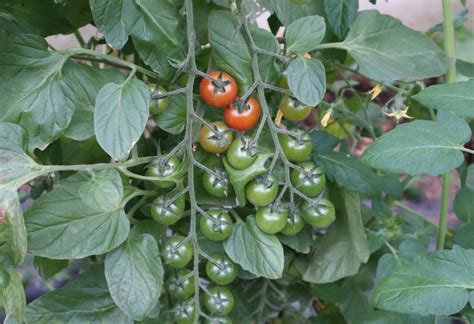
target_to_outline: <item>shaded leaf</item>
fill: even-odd
[[[324,8],[328,22],[329,26],[339,39],[343,39],[349,29],[349,27],[352,23],[357,14],[358,9],[359,5],[357,0],[324,0]]]
[[[298,57],[290,61],[288,68],[288,84],[290,89],[298,100],[307,105],[314,106],[318,104],[323,98],[326,88],[326,81],[324,65],[318,60],[314,58],[308,59],[302,57]]]
[[[14,270],[8,271],[10,276],[10,280],[9,285],[5,288],[0,290],[3,296],[3,308],[5,309],[6,317],[4,321],[4,324],[23,323],[25,319],[26,303],[25,292],[24,292],[22,279],[19,273]]]
[[[179,94],[171,97],[168,108],[162,113],[158,114],[155,118],[157,125],[162,129],[169,133],[174,134],[179,134],[184,130],[187,116],[186,95],[183,94]]]
[[[69,260],[55,260],[42,257],[36,256],[33,263],[35,268],[38,273],[43,279],[48,280],[54,277],[58,273],[66,268],[69,264]]]

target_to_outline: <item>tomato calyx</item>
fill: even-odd
[[[227,93],[226,86],[232,83],[230,80],[223,80],[223,73],[222,71],[218,74],[217,78],[213,78],[210,76],[208,76],[212,84],[215,88],[214,87],[213,94],[214,96],[219,93]]]

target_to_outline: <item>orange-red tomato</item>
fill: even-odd
[[[243,131],[247,130],[251,128],[258,122],[260,115],[260,106],[258,101],[254,97],[250,97],[240,111],[236,105],[230,105],[225,108],[224,115],[224,119],[227,125],[232,128],[238,130]]]
[[[200,83],[200,94],[203,101],[209,105],[216,107],[225,107],[231,104],[234,100],[237,94],[238,89],[235,80],[228,74],[224,72],[216,71],[208,73],[212,78],[220,81],[219,83],[208,78],[203,78]]]

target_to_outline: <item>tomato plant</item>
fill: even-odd
[[[0,5],[0,319],[8,323],[152,323],[400,323],[467,322],[473,320],[474,226],[473,108],[473,62],[463,50],[473,33],[464,27],[467,9],[453,14],[450,0],[441,0],[444,19],[424,33],[409,28],[397,19],[374,10],[358,10],[358,0],[221,0],[191,1],[63,0],[21,1],[5,0]],[[440,176],[439,215],[434,223],[428,210],[411,201],[414,186],[431,178]]]

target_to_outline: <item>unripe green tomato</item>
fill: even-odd
[[[179,158],[173,156],[166,160],[156,161],[149,165],[146,172],[146,176],[150,177],[154,177],[163,178],[163,180],[153,180],[152,183],[159,188],[166,189],[171,188],[175,186],[175,182],[169,180],[175,175],[177,178],[177,174],[180,164]]]
[[[230,258],[224,255],[218,255],[212,257],[216,263],[212,262],[213,261],[208,260],[206,264],[206,273],[210,280],[214,282],[219,285],[225,285],[229,284],[235,280],[237,276],[237,267]]]
[[[287,221],[285,227],[281,230],[281,234],[285,235],[286,236],[290,236],[298,234],[304,228],[305,224],[305,222],[299,210],[296,210],[293,215],[293,217],[290,215],[288,216]]]
[[[292,185],[302,193],[309,197],[316,197],[324,190],[326,182],[326,178],[321,168],[316,166],[311,162],[304,162],[299,165],[304,170],[293,169],[291,176],[291,181]]]
[[[216,209],[212,209],[207,211],[209,217],[202,215],[200,221],[200,228],[203,235],[208,239],[212,241],[220,241],[224,240],[228,238],[232,232],[233,224],[232,220],[228,212],[221,210]]]
[[[171,202],[167,200],[170,199],[163,195],[156,198],[152,203],[151,208],[151,214],[154,220],[158,223],[162,225],[172,225],[181,219],[184,214],[185,203],[185,199],[184,195]]]
[[[150,100],[150,104],[149,108],[151,116],[152,115],[157,115],[166,111],[169,105],[169,101],[170,101],[169,97],[164,97],[159,99],[155,99],[151,98]],[[163,94],[167,92],[167,90],[161,86],[156,87],[158,86],[156,84],[150,83],[148,86],[153,95],[159,95]]]
[[[308,224],[309,224],[316,228],[324,228],[328,226],[336,220],[334,205],[326,198],[322,198],[317,205],[313,205],[307,201],[302,202],[301,209],[302,215]]]
[[[274,210],[269,207],[259,207],[256,214],[256,221],[257,225],[262,232],[270,234],[275,234],[279,232],[285,228],[287,222],[288,216],[287,211],[278,208]]]
[[[182,302],[176,307],[175,312],[175,323],[178,324],[192,324],[194,323],[194,319],[196,315],[195,304],[193,300],[190,300]]]
[[[169,238],[165,241],[163,248],[163,252],[162,256],[164,263],[172,268],[182,268],[186,266],[190,262],[193,257],[193,246],[190,240],[189,240],[182,244],[181,242],[187,239],[183,236],[179,235],[174,236]]]
[[[285,119],[291,121],[301,121],[306,119],[310,114],[313,107],[305,105],[293,98],[288,95],[283,95],[281,99],[279,107]]]
[[[0,267],[0,288],[5,288],[9,285],[10,281],[10,274],[5,269]]]
[[[202,182],[204,187],[208,193],[215,197],[222,198],[229,196],[230,193],[232,193],[232,187],[229,182],[227,174],[225,171],[219,168],[214,168],[213,170],[215,174],[209,173],[204,173],[202,178]]]
[[[228,317],[212,317],[214,318],[207,319],[205,323],[208,324],[231,324],[233,323],[231,319]]]
[[[257,158],[257,154],[251,151],[252,150],[245,147],[246,143],[247,143],[251,140],[245,136],[240,138],[235,138],[229,147],[226,153],[227,160],[232,167],[239,170],[245,169],[252,165]]]
[[[209,123],[214,127],[217,132],[217,134],[211,129],[208,126],[204,125],[201,129],[199,133],[199,142],[202,148],[206,151],[210,153],[224,153],[230,145],[233,139],[233,133],[225,123],[221,121]]]
[[[171,296],[173,298],[177,300],[184,300],[194,295],[195,289],[195,276],[188,276],[192,272],[188,269],[182,269],[172,273],[166,282],[166,289]],[[188,277],[185,279],[187,275]]]
[[[256,206],[266,206],[272,203],[276,198],[278,194],[278,184],[274,181],[273,177],[263,177],[251,181],[245,188],[246,197],[249,202]]]
[[[234,299],[233,295],[229,289],[225,287],[214,287],[209,290],[209,294],[204,295],[204,305],[211,315],[224,316],[231,312],[234,306]]]
[[[296,130],[295,133],[301,134],[300,138],[295,138],[287,134],[280,134],[279,137],[281,146],[284,153],[288,160],[292,162],[303,162],[309,160],[313,148],[313,144],[310,136],[306,133],[302,134],[304,132],[300,130]]]

